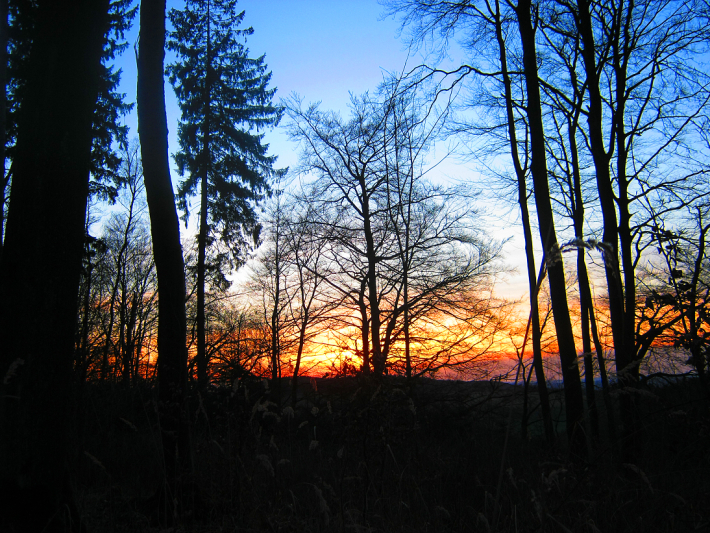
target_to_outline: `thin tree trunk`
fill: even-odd
[[[603,104],[599,84],[598,66],[596,62],[595,43],[588,0],[578,0],[578,29],[582,38],[583,48],[582,53],[587,81],[589,100],[588,122],[590,147],[594,164],[604,228],[603,233],[603,243],[609,247],[605,257],[605,270],[609,295],[610,314],[615,352],[620,354],[623,343],[623,300],[618,260],[617,218],[610,169],[611,154],[606,151],[603,135]]]
[[[619,9],[615,22],[616,28],[612,42],[613,67],[615,75],[615,86],[616,108],[614,114],[614,129],[616,145],[616,180],[618,184],[618,194],[616,198],[616,205],[619,211],[618,237],[622,268],[616,266],[617,274],[616,280],[621,300],[621,345],[615,344],[615,357],[617,377],[621,388],[633,387],[638,383],[639,369],[636,348],[635,325],[636,291],[635,271],[633,261],[633,238],[631,232],[630,194],[626,170],[628,159],[627,137],[625,120],[627,93],[627,64],[629,52],[629,34],[634,4],[633,0],[628,5],[625,20],[623,9]],[[620,413],[623,423],[623,434],[622,451],[626,460],[634,460],[643,444],[638,417],[636,396],[631,394],[621,394],[619,398]],[[613,259],[618,262],[616,253]]]
[[[135,328],[137,315],[138,299],[138,294],[136,291],[131,300],[131,310],[125,328],[124,341],[122,344],[122,362],[123,364],[122,377],[123,385],[127,388],[131,385],[131,381],[135,348]]]
[[[308,310],[305,310],[299,333],[299,341],[296,361],[292,378],[292,405],[295,407],[297,401],[298,387],[298,377],[300,369],[300,365],[304,347],[307,327],[308,323]]]
[[[7,52],[8,42],[8,0],[0,0],[0,262],[2,258],[4,235],[5,211],[6,194],[7,186],[5,155],[6,153],[6,120],[7,98],[7,62],[8,56]]]
[[[592,303],[588,306],[589,320],[592,337],[596,351],[605,408],[608,428],[609,439],[612,444],[616,443],[618,433],[616,419],[614,412],[614,404],[611,397],[611,391],[606,370],[606,364],[604,354],[604,348],[599,337],[595,315],[592,295],[588,283],[585,288],[583,285],[582,289],[587,291],[587,300]]]
[[[200,225],[198,237],[198,258],[197,273],[198,277],[196,290],[197,302],[196,316],[197,342],[196,366],[197,366],[198,383],[201,388],[205,387],[208,381],[207,372],[205,300],[205,283],[206,253],[208,226],[208,184],[211,158],[210,147],[210,131],[211,125],[210,121],[211,101],[211,78],[210,74],[211,64],[210,15],[210,0],[207,0],[207,47],[205,71],[205,92],[203,104],[204,112],[204,121],[202,126],[203,136],[200,200]]]
[[[163,523],[172,523],[177,512],[172,503],[181,499],[178,491],[181,475],[191,472],[191,455],[185,407],[187,383],[186,317],[185,310],[185,276],[178,221],[168,162],[167,124],[164,93],[165,0],[142,0],[140,15],[140,38],[138,58],[137,107],[144,181],[151,222],[151,230],[159,293],[158,356],[157,365],[165,481],[161,502]]]
[[[386,362],[383,356],[380,338],[381,316],[380,318],[377,284],[377,273],[376,269],[377,263],[374,240],[371,224],[371,218],[368,192],[364,177],[362,174],[359,178],[362,200],[362,214],[364,222],[364,230],[366,245],[366,253],[368,269],[367,274],[367,280],[368,298],[370,310],[370,335],[372,343],[372,356],[373,368],[375,376],[382,376],[385,370]]]
[[[272,388],[275,391],[277,402],[280,406],[280,382],[279,378],[280,362],[279,334],[280,326],[280,316],[279,316],[281,289],[280,280],[281,273],[280,240],[280,212],[277,216],[275,241],[274,280],[275,282],[273,307],[271,317],[271,367]]]
[[[583,55],[590,96],[588,120],[590,145],[594,162],[598,190],[604,225],[603,240],[606,248],[604,260],[607,282],[617,376],[622,387],[626,386],[634,378],[633,365],[635,347],[633,341],[634,319],[633,312],[629,323],[629,309],[624,310],[624,292],[619,265],[619,229],[628,223],[628,216],[624,217],[623,209],[625,176],[625,139],[623,133],[624,97],[622,88],[626,81],[617,77],[625,75],[620,64],[615,63],[617,96],[622,98],[616,102],[614,135],[616,135],[618,167],[624,174],[618,177],[621,218],[618,222],[610,166],[612,146],[607,152],[602,132],[603,122],[602,110],[603,104],[599,86],[598,66],[596,62],[595,44],[589,4],[587,0],[578,0],[579,21],[578,26],[584,44]],[[625,436],[629,436],[635,423],[631,398],[625,394],[619,398]],[[636,282],[632,278],[631,285],[626,287],[628,304],[630,295],[635,298],[633,287]],[[614,20],[616,27],[616,43],[621,29],[621,18]],[[628,445],[624,445],[627,454],[633,453],[628,438],[624,438]],[[628,255],[622,252],[627,267]],[[630,246],[630,238],[623,245]],[[621,52],[615,49],[614,56]]]
[[[370,373],[370,361],[369,338],[369,325],[367,313],[367,307],[364,299],[367,286],[367,279],[365,276],[361,282],[358,301],[362,324],[361,329],[362,351],[362,359],[363,361],[361,371],[366,375]]]
[[[577,264],[580,292],[581,323],[582,343],[584,361],[585,383],[586,396],[592,436],[595,441],[599,439],[599,421],[598,412],[596,404],[596,397],[594,379],[594,375],[593,354],[591,344],[589,319],[590,307],[592,303],[587,297],[586,292],[582,288],[583,285],[589,285],[588,277],[584,255],[586,250],[579,248],[578,253]]]
[[[573,457],[582,458],[586,456],[586,441],[583,428],[584,412],[581,383],[578,366],[575,344],[568,307],[563,263],[556,237],[550,197],[539,84],[534,30],[531,21],[531,0],[521,0],[518,4],[516,11],[523,52],[523,64],[528,102],[527,109],[531,138],[531,168],[541,239],[545,253],[544,260],[548,262],[548,276],[553,314],[555,323],[564,384],[566,423],[570,452]]]
[[[580,301],[582,345],[585,377],[585,388],[592,440],[596,444],[599,438],[599,424],[594,381],[594,369],[590,335],[589,314],[590,308],[593,304],[589,287],[589,281],[585,258],[586,250],[581,244],[584,240],[584,229],[585,211],[578,154],[577,134],[581,109],[581,102],[577,102],[573,113],[567,116],[573,181],[569,184],[572,191],[572,214],[575,231],[575,237],[578,242],[577,259],[578,282]],[[573,71],[573,86],[578,87],[576,75]]]
[[[520,161],[513,108],[512,85],[507,64],[506,47],[502,32],[502,26],[499,2],[496,2],[496,32],[506,100],[506,108],[508,128],[511,150],[518,186],[518,201],[521,211],[521,216],[524,233],[525,249],[531,312],[533,363],[536,375],[537,387],[546,439],[549,444],[554,443],[554,431],[542,359],[540,319],[539,315],[538,294],[539,288],[536,276],[532,231],[527,200],[526,172]]]
[[[91,259],[91,255],[87,255],[86,275],[85,282],[86,289],[83,294],[82,303],[82,320],[78,345],[77,350],[77,362],[78,372],[76,372],[78,385],[82,388],[86,381],[88,353],[88,335],[91,295],[93,267]],[[87,208],[86,222],[84,230],[85,236],[88,240],[88,221],[89,217]]]
[[[92,116],[98,92],[101,53],[108,25],[108,0],[87,0],[65,3],[48,0],[37,2],[36,34],[29,59],[24,98],[18,121],[18,133],[13,165],[14,175],[0,273],[0,375],[5,376],[0,385],[0,479],[3,491],[21,501],[17,508],[5,498],[0,503],[0,527],[18,531],[79,531],[80,525],[69,482],[68,460],[74,348],[89,177]]]

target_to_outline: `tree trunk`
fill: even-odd
[[[208,214],[207,178],[205,167],[204,174],[201,180],[201,200],[200,223],[198,238],[198,252],[197,275],[196,298],[196,325],[197,343],[196,362],[198,384],[203,390],[207,383],[206,328],[205,305],[205,279]],[[207,151],[206,144],[204,150]]]
[[[582,343],[585,380],[585,388],[591,433],[594,445],[598,444],[599,434],[599,424],[594,381],[594,369],[590,333],[590,308],[593,304],[585,258],[586,250],[581,244],[584,240],[584,231],[585,209],[582,188],[578,148],[576,135],[579,127],[579,120],[582,102],[577,102],[573,112],[567,115],[572,171],[572,180],[570,184],[572,200],[572,214],[575,233],[575,237],[579,243],[577,250],[577,265],[580,306]],[[574,87],[578,86],[576,76],[573,72],[574,80]]]
[[[160,418],[165,470],[165,483],[160,511],[163,523],[173,523],[177,511],[171,503],[177,500],[180,504],[179,483],[182,475],[191,471],[191,454],[185,407],[187,383],[187,364],[184,266],[179,231],[179,225],[169,169],[167,136],[168,132],[165,108],[164,89],[165,0],[142,0],[140,16],[140,41],[138,58],[137,107],[144,180],[151,223],[151,231],[158,284],[158,356],[157,367],[160,407]]]
[[[371,218],[369,202],[369,192],[366,185],[365,178],[362,174],[359,179],[362,198],[362,215],[364,223],[364,232],[366,244],[366,254],[368,270],[367,273],[367,280],[368,298],[370,310],[370,334],[372,345],[372,357],[373,369],[375,376],[382,376],[385,370],[386,362],[383,356],[382,347],[380,340],[380,335],[381,319],[379,309],[379,303],[377,285],[377,260],[373,233],[371,225]]]
[[[587,298],[590,303],[587,309],[589,314],[589,320],[592,337],[596,351],[605,408],[607,421],[609,440],[614,447],[617,440],[617,429],[616,418],[614,412],[614,404],[611,398],[611,392],[606,370],[606,364],[604,354],[604,349],[599,337],[595,316],[593,300],[588,283],[586,289],[583,287],[588,293]]]
[[[211,160],[210,145],[210,133],[211,123],[210,119],[211,103],[211,80],[210,71],[211,67],[210,14],[210,0],[207,0],[207,47],[205,71],[205,90],[203,102],[204,112],[204,121],[202,126],[203,136],[200,199],[200,222],[198,238],[197,293],[196,325],[197,333],[197,347],[196,362],[199,387],[204,389],[208,382],[207,367],[206,338],[205,293],[206,253],[208,230],[208,184]]]
[[[518,201],[521,211],[521,216],[524,233],[525,249],[529,289],[532,336],[533,364],[536,376],[537,387],[546,439],[550,445],[554,440],[554,432],[548,393],[542,360],[541,335],[538,299],[539,284],[536,278],[536,270],[533,247],[533,240],[527,198],[526,172],[520,161],[513,108],[512,85],[507,65],[506,45],[502,32],[502,25],[499,2],[496,2],[496,35],[499,48],[499,54],[505,94],[509,139],[518,188]]]
[[[362,373],[368,375],[371,369],[370,364],[369,333],[369,324],[367,312],[367,307],[365,303],[365,293],[367,286],[367,279],[365,276],[361,281],[361,286],[358,295],[358,305],[361,317],[361,330],[362,352],[362,365],[361,369]]]
[[[280,238],[280,211],[277,215],[275,239],[274,276],[274,283],[275,281],[273,307],[271,315],[271,370],[272,388],[276,395],[276,400],[279,406],[281,402],[280,393],[281,389],[279,376],[280,364],[280,347],[279,343],[280,323],[280,304],[281,290],[280,279],[281,275]],[[280,205],[277,209],[280,209]]]
[[[292,406],[295,407],[297,402],[298,388],[298,377],[300,369],[300,365],[304,347],[309,317],[308,310],[305,310],[299,332],[299,341],[296,361],[292,377]]]
[[[38,1],[35,38],[29,60],[24,100],[18,121],[18,134],[13,166],[14,176],[0,274],[0,375],[5,376],[0,391],[0,463],[1,493],[12,496],[19,506],[4,497],[0,498],[0,529],[16,526],[23,531],[78,531],[80,526],[69,483],[68,459],[74,346],[89,175],[92,117],[97,98],[101,52],[108,26],[108,0],[85,0],[68,3]]]
[[[594,379],[594,373],[593,356],[590,333],[590,309],[592,302],[588,296],[590,292],[588,275],[584,256],[585,250],[579,248],[577,261],[578,277],[578,283],[580,292],[581,326],[585,379],[585,389],[592,437],[595,442],[599,439],[599,421],[598,412],[596,404],[596,397]],[[583,289],[586,284],[587,290]]]
[[[603,122],[603,104],[599,86],[598,66],[596,62],[595,44],[588,1],[578,0],[578,29],[582,38],[583,48],[582,52],[589,96],[588,124],[590,149],[593,158],[604,228],[603,239],[604,244],[609,247],[605,257],[605,270],[609,295],[610,314],[615,352],[620,354],[623,343],[623,299],[618,260],[617,218],[610,169],[611,156],[606,149],[602,132]]]
[[[557,241],[550,198],[546,160],[546,152],[540,94],[534,29],[531,22],[531,0],[521,0],[516,9],[517,18],[523,52],[523,65],[528,102],[527,109],[531,138],[531,170],[541,239],[545,253],[544,261],[547,261],[552,310],[555,323],[564,384],[566,423],[570,452],[573,457],[582,458],[586,455],[586,442],[583,428],[584,412],[581,383],[578,366],[575,344],[567,302],[564,268],[562,258]]]
[[[5,209],[6,193],[8,182],[6,176],[5,156],[6,152],[6,119],[7,97],[7,62],[8,56],[7,52],[8,40],[8,0],[0,0],[0,262],[2,258],[4,235]]]

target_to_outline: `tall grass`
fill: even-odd
[[[193,435],[194,483],[199,493],[199,504],[181,517],[176,531],[311,532],[370,531],[374,532],[529,531],[548,532],[691,531],[710,526],[710,429],[704,397],[692,381],[639,392],[644,446],[633,462],[619,463],[601,444],[590,463],[567,463],[562,434],[557,446],[547,447],[537,432],[523,442],[519,428],[519,390],[511,385],[492,382],[467,383],[424,380],[412,384],[394,377],[379,381],[359,377],[318,379],[304,385],[294,409],[287,398],[282,406],[274,404],[269,388],[259,381],[211,391],[191,401],[190,412]],[[89,385],[76,419],[76,454],[72,468],[84,518],[91,531],[159,531],[155,513],[148,503],[160,484],[160,451],[155,399],[152,388],[146,384],[129,390],[99,385]],[[503,440],[510,427],[508,448],[500,477]],[[512,426],[507,424],[512,407]]]

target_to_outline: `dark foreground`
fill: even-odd
[[[641,391],[641,444],[632,458],[621,459],[603,434],[598,444],[590,441],[591,459],[570,463],[562,435],[554,446],[544,444],[534,412],[526,441],[521,440],[520,390],[506,384],[421,381],[410,386],[395,378],[378,383],[357,378],[302,379],[302,394],[294,410],[288,397],[279,408],[275,392],[259,382],[212,390],[193,399],[190,408],[194,470],[180,520],[170,531],[221,532],[463,532],[470,531],[591,532],[677,532],[710,530],[710,425],[706,404],[694,381]],[[77,414],[74,487],[81,516],[90,532],[161,531],[155,494],[159,489],[161,465],[155,398],[147,384],[126,390],[116,386],[88,386]]]

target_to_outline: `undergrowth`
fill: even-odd
[[[520,440],[518,388],[496,383],[461,383],[427,380],[411,383],[393,377],[380,381],[351,377],[313,380],[302,383],[302,395],[293,407],[289,398],[280,405],[265,382],[251,382],[194,394],[190,402],[195,504],[172,531],[219,532],[502,532],[670,532],[710,530],[710,426],[705,402],[692,381],[643,391],[640,396],[638,445],[633,456],[621,459],[610,442],[590,443],[590,459],[570,462],[562,439],[548,447],[533,429],[526,441]],[[80,510],[90,532],[161,531],[149,500],[161,484],[161,453],[154,390],[147,383],[128,389],[99,384],[86,386],[76,418],[76,454],[72,468]]]

